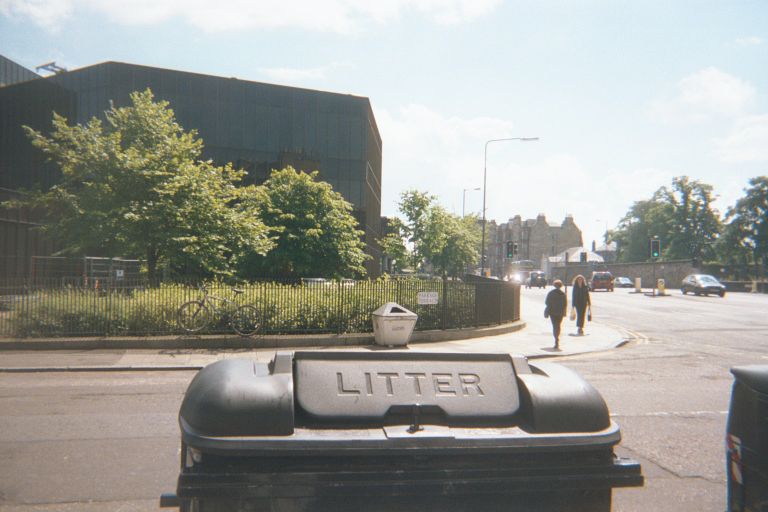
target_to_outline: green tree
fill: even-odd
[[[427,227],[422,245],[425,257],[442,276],[457,276],[463,274],[468,266],[478,260],[478,247],[480,243],[480,234],[476,216],[460,217],[449,213],[440,207],[436,206],[429,210],[427,221]]]
[[[411,249],[411,263],[417,268],[427,256],[421,250],[420,245],[424,238],[429,210],[435,205],[436,197],[427,193],[416,190],[409,190],[401,193],[401,198],[398,204],[400,213],[404,215],[405,219],[403,233],[407,239]]]
[[[406,246],[407,234],[407,229],[402,220],[397,217],[390,217],[387,223],[387,233],[378,241],[382,254],[393,261],[393,271],[398,272],[410,268],[411,264],[410,252]]]
[[[620,262],[646,261],[649,257],[649,240],[656,235],[663,240],[668,240],[672,214],[670,206],[658,198],[656,193],[652,199],[635,202],[628,212],[621,220],[616,230],[612,231],[611,239],[617,243],[617,257]]]
[[[717,210],[712,207],[712,187],[695,180],[691,180],[686,176],[673,178],[671,188],[660,187],[649,200],[636,201],[612,233],[612,238],[618,245],[618,259],[623,262],[642,261],[649,259],[649,239],[656,236],[662,240],[662,254],[665,259],[702,258],[711,256],[714,243],[722,229]]]
[[[364,253],[363,232],[358,229],[358,223],[352,214],[352,206],[326,182],[318,181],[318,171],[309,174],[288,168],[274,172],[264,184],[261,193],[263,197],[256,200],[256,204],[262,204],[262,220],[272,231],[276,240],[276,247],[264,256],[251,257],[248,272],[254,275],[274,275],[293,278],[302,277],[353,277],[366,275],[364,263],[370,257]]]
[[[50,138],[28,127],[24,127],[33,145],[43,151],[49,160],[57,163],[62,173],[61,182],[48,190],[32,192],[22,204],[40,209],[44,215],[44,230],[61,244],[64,254],[102,254],[146,258],[150,278],[154,281],[159,267],[164,264],[200,275],[230,274],[239,254],[245,251],[265,253],[272,245],[252,201],[243,201],[243,197],[253,194],[253,187],[237,187],[245,172],[199,161],[203,144],[195,131],[184,132],[166,101],[155,102],[151,90],[130,94],[131,106],[119,108],[113,106],[106,114],[106,124],[94,117],[85,125],[69,126],[65,118],[54,113]]]
[[[661,188],[661,194],[665,201],[671,206],[672,213],[670,229],[665,257],[671,259],[694,258],[700,260],[713,256],[713,246],[721,230],[721,224],[717,210],[713,208],[712,186],[695,180],[691,180],[686,176],[674,177],[671,189]]]
[[[476,216],[468,216],[463,219],[448,212],[436,203],[436,197],[413,189],[401,194],[399,209],[406,219],[403,231],[412,247],[412,260],[417,267],[430,265],[443,276],[456,276],[464,272],[467,266],[477,261],[480,235]]]
[[[726,220],[727,224],[724,237],[728,242],[732,254],[743,256],[742,262],[747,263],[746,255],[750,253],[755,269],[755,277],[758,278],[758,266],[761,259],[764,268],[768,262],[768,176],[759,176],[749,180],[749,188],[745,189],[745,195],[737,201],[735,205],[726,212]]]

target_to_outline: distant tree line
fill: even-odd
[[[698,263],[713,261],[728,264],[753,265],[757,268],[761,261],[764,268],[768,262],[768,176],[759,176],[751,179],[741,198],[721,216],[712,204],[714,199],[712,186],[685,176],[674,177],[670,187],[662,186],[648,199],[635,202],[614,230],[608,233],[608,238],[617,243],[617,259],[623,262],[646,261],[649,257],[649,239],[657,236],[662,242],[662,259],[691,259]]]
[[[166,101],[155,101],[151,90],[131,93],[131,106],[107,110],[105,123],[94,117],[84,125],[69,126],[66,118],[54,113],[53,128],[49,136],[25,126],[28,137],[61,171],[61,181],[47,190],[31,190],[21,199],[5,205],[37,208],[43,215],[43,230],[62,248],[58,254],[133,257],[145,260],[149,277],[155,282],[163,270],[187,277],[203,278],[226,277],[250,278],[262,276],[299,277],[359,277],[365,275],[364,243],[350,204],[329,184],[318,180],[318,172],[308,174],[289,168],[274,171],[264,185],[243,185],[246,172],[229,165],[219,166],[201,159],[203,142],[195,130],[185,131]]]

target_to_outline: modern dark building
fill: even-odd
[[[0,87],[39,78],[41,76],[1,55],[0,56]]]
[[[203,157],[221,165],[231,161],[235,167],[247,169],[250,183],[262,183],[271,171],[290,165],[299,170],[316,171],[353,205],[355,215],[364,231],[367,251],[372,257],[367,266],[369,276],[380,274],[380,255],[376,241],[380,236],[382,142],[369,100],[363,97],[261,83],[115,62],[106,62],[42,78],[37,77],[0,87],[0,187],[8,195],[21,188],[56,184],[59,174],[55,167],[44,162],[42,154],[30,145],[20,126],[26,125],[45,132],[50,130],[53,110],[64,116],[71,123],[85,123],[93,117],[103,118],[112,101],[117,106],[128,106],[130,92],[151,88],[157,100],[167,100],[185,130],[196,129],[205,144]],[[0,226],[0,244],[18,260],[23,248],[5,223]],[[22,269],[0,268],[0,274],[23,273]],[[15,232],[25,228],[17,224]]]

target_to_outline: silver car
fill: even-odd
[[[681,290],[684,295],[690,292],[696,295],[702,295],[716,294],[724,298],[726,291],[726,287],[722,284],[713,276],[704,274],[692,274],[684,278],[681,286]]]

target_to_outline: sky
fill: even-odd
[[[0,54],[30,69],[51,61],[70,70],[106,61],[118,61],[369,97],[383,142],[382,215],[396,215],[401,192],[412,189],[430,192],[452,213],[481,213],[485,172],[487,217],[501,223],[518,214],[531,219],[543,212],[553,224],[572,214],[588,246],[617,224],[635,201],[647,199],[676,176],[686,175],[713,186],[721,214],[741,196],[751,177],[768,174],[768,0],[216,0],[0,0]],[[488,140],[517,137],[540,137],[534,142]]]

